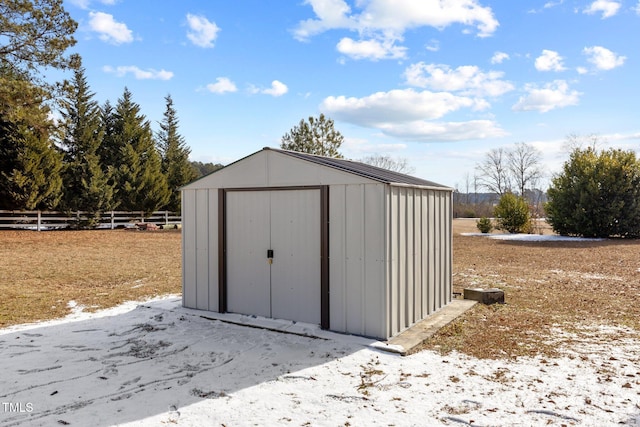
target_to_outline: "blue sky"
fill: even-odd
[[[566,140],[569,135],[596,135],[602,146],[640,150],[640,0],[553,1],[411,0],[182,1],[134,0],[65,0],[65,8],[79,24],[74,51],[81,54],[89,83],[98,101],[115,103],[127,86],[156,130],[163,115],[165,95],[172,95],[180,120],[180,131],[192,150],[191,159],[226,164],[267,146],[278,147],[282,136],[302,119],[322,113],[335,120],[335,127],[346,137],[341,151],[348,158],[356,159],[378,153],[408,159],[416,176],[463,189],[465,178],[489,150],[525,141],[542,151],[547,177],[559,170],[567,155]]]

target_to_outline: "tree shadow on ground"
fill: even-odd
[[[135,421],[166,413],[168,423],[172,423],[171,415],[183,407],[205,399],[230,398],[235,391],[271,381],[304,378],[295,372],[339,358],[359,350],[374,341],[334,334],[336,339],[317,338],[242,326],[205,318],[198,312],[180,307],[179,299],[172,302],[147,303],[123,314],[80,321],[69,322],[14,331],[8,330],[0,331],[0,358],[3,368],[0,384],[0,401],[13,404],[0,409],[0,424],[7,426],[62,425],[81,425],[104,426]]]

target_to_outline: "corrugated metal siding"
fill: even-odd
[[[358,185],[332,185],[329,194],[330,248],[330,330],[374,337],[386,337],[384,282],[385,284],[384,221],[385,186],[381,184],[362,184]]]
[[[196,211],[195,207],[196,201],[196,190],[182,190],[182,224],[183,272],[183,306],[190,308],[196,308]]]
[[[182,223],[183,227],[182,236],[183,268],[183,305],[186,307],[207,310],[218,310],[218,283],[217,266],[218,260],[217,197],[217,190],[198,189],[198,190],[182,190]]]
[[[388,290],[389,300],[387,308],[389,313],[388,322],[389,336],[394,335],[406,329],[447,304],[451,301],[451,248],[451,217],[450,192],[392,186],[388,194],[389,201],[387,227],[388,279]]]
[[[267,192],[271,195],[271,247],[274,251],[273,263],[271,267],[271,298],[272,310],[271,317],[299,321],[314,324],[321,324],[321,277],[320,190],[287,190]]]
[[[270,247],[270,193],[265,191],[257,191],[235,192],[231,191],[226,194],[227,270],[227,309],[231,312],[245,314],[252,314],[267,317],[271,317],[271,295],[270,268],[267,262],[266,252]]]

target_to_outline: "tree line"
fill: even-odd
[[[58,99],[61,118],[57,122],[49,117],[47,107],[35,103],[29,107],[30,119],[10,121],[2,117],[0,139],[2,150],[0,164],[0,209],[21,210],[42,210],[85,211],[96,217],[102,212],[115,209],[150,213],[158,209],[180,211],[179,188],[215,166],[189,162],[190,150],[180,134],[177,113],[170,95],[165,96],[166,108],[157,133],[152,131],[150,122],[142,113],[131,92],[126,88],[114,106],[108,101],[101,106],[96,102],[87,82],[83,67],[74,70],[74,79],[64,87],[64,96]]]
[[[165,96],[166,108],[157,133],[152,131],[150,122],[143,114],[127,87],[114,106],[109,101],[99,106],[86,79],[79,55],[66,53],[76,42],[73,35],[78,25],[64,9],[61,0],[27,0],[0,3],[0,119],[0,210],[42,210],[85,211],[95,218],[101,212],[116,209],[149,212],[160,209],[180,211],[179,187],[222,166],[189,161],[190,150],[180,133],[177,113],[170,95]],[[42,74],[44,69],[55,69],[74,72],[71,81],[51,83]]]
[[[535,188],[542,177],[541,153],[526,143],[517,143],[512,150],[496,149],[489,151],[477,166],[473,183],[497,196],[496,205],[491,204],[481,219],[477,221],[478,227],[482,232],[488,232],[494,227],[513,233],[528,233],[533,231],[532,218],[543,216],[555,232],[561,235],[592,237],[640,238],[640,161],[633,150],[609,149],[597,149],[598,137],[591,136],[589,145],[585,145],[580,136],[570,135],[567,140],[569,155],[561,171],[553,176],[546,192]],[[546,195],[546,202],[540,205],[538,195]],[[495,224],[485,217],[489,215],[495,217]]]

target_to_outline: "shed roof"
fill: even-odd
[[[266,147],[262,150],[269,150],[332,168],[388,184],[400,184],[412,186],[420,186],[442,188],[443,190],[450,189],[450,187],[409,175],[393,171],[356,161],[321,156],[305,153]]]

